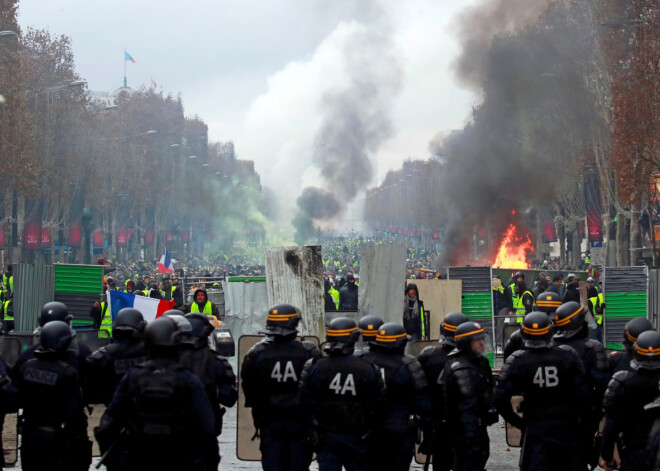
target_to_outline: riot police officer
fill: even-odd
[[[586,381],[590,395],[589,400],[590,416],[581,423],[582,448],[588,450],[583,453],[585,465],[597,465],[597,452],[594,441],[602,415],[602,411],[600,407],[609,378],[606,357],[602,344],[595,340],[588,338],[588,325],[585,318],[585,310],[578,302],[570,301],[561,305],[555,312],[555,330],[554,339],[556,343],[567,345],[575,349],[583,363],[586,375]]]
[[[632,371],[623,370],[616,373],[608,385],[603,402],[603,408],[605,412],[605,422],[602,436],[600,466],[608,470],[613,468],[612,464],[614,445],[620,435],[622,445],[619,450],[621,461],[620,469],[624,471],[648,471],[650,468],[646,446],[653,423],[654,416],[644,410],[644,406],[654,400],[658,394],[658,386],[660,378],[660,334],[654,331],[647,331],[640,334],[634,345],[633,356],[631,363]]]
[[[359,336],[358,328],[354,320],[346,317],[340,317],[332,320],[328,326],[325,349],[329,356],[309,360],[304,367],[301,382],[301,404],[306,414],[310,417],[317,437],[317,459],[320,471],[341,471],[343,465],[349,471],[364,471],[368,469],[366,439],[373,427],[376,412],[384,401],[384,388],[382,378],[376,367],[362,359],[353,355],[355,344]]]
[[[454,471],[483,471],[489,456],[489,441],[487,426],[497,422],[498,416],[492,402],[494,381],[488,360],[484,356],[486,331],[478,323],[470,321],[457,326],[454,337],[458,349],[449,354],[446,366],[441,376],[440,380],[444,388],[448,427],[453,432],[454,464]]]
[[[524,317],[522,335],[525,342],[525,349],[514,352],[504,364],[495,393],[494,400],[499,412],[506,421],[524,431],[523,445],[520,462],[520,470],[537,470],[544,469],[578,471],[584,470],[577,430],[581,419],[580,414],[587,409],[588,391],[585,380],[584,368],[575,350],[565,345],[554,345],[552,325],[545,312],[533,312]],[[512,396],[524,396],[524,417],[520,417],[512,408]]]
[[[112,327],[112,343],[97,350],[87,359],[89,378],[89,403],[96,403],[109,404],[120,380],[127,373],[130,368],[146,361],[148,356],[143,337],[146,323],[140,311],[133,308],[123,308],[117,314]]]
[[[241,371],[241,377],[246,407],[251,407],[254,425],[261,437],[260,447],[262,455],[262,466],[264,470],[300,471],[309,469],[312,458],[312,446],[308,423],[299,413],[300,402],[298,394],[302,372],[306,362],[312,358],[321,358],[321,351],[310,341],[297,341],[297,327],[301,318],[300,314],[294,306],[287,304],[278,304],[269,310],[265,328],[262,332],[267,336],[249,350],[244,359]]]
[[[5,414],[15,412],[18,406],[18,392],[16,388],[9,377],[7,366],[3,358],[0,356],[0,436],[2,436]],[[3,469],[5,465],[4,456],[4,452],[2,448],[2,442],[0,439],[0,469]]]
[[[375,343],[378,330],[384,323],[383,319],[374,315],[368,315],[363,317],[359,320],[358,325],[361,335],[361,340],[358,341],[355,354],[358,356],[369,351],[371,345]]]
[[[660,397],[658,397],[651,403],[647,404],[644,408],[647,413],[651,414],[654,420],[649,437],[649,463],[651,471],[660,471]]]
[[[419,362],[413,357],[404,353],[408,338],[405,327],[396,323],[386,323],[379,328],[376,340],[368,353],[363,354],[361,358],[376,366],[380,371],[385,383],[385,402],[377,412],[375,427],[369,438],[369,470],[388,469],[394,471],[408,471],[412,459],[417,432],[417,422],[427,435],[431,435],[430,418],[431,408],[426,377]],[[411,417],[416,417],[416,422],[411,421]]]
[[[21,465],[23,470],[87,470],[91,462],[91,449],[92,445],[87,436],[87,423],[77,370],[67,362],[68,348],[72,341],[73,337],[70,327],[62,321],[50,321],[41,328],[40,343],[32,358],[24,362],[19,368],[16,382],[23,411],[21,433],[22,437],[21,452]]]
[[[91,350],[83,343],[72,341],[67,344],[65,361],[75,368],[79,376],[80,385],[83,389],[83,397],[86,397],[88,382],[87,359],[91,354]],[[50,302],[43,305],[38,321],[38,327],[34,336],[39,337],[44,326],[48,323],[55,320],[65,322],[69,327],[73,318],[69,313],[67,306],[60,302]],[[22,351],[18,359],[10,371],[10,377],[15,381],[19,376],[19,370],[24,363],[35,357],[35,352],[39,347],[38,343],[27,347]],[[72,338],[75,338],[75,332],[72,332]]]
[[[552,319],[556,310],[561,306],[562,302],[558,294],[554,292],[543,292],[538,295],[536,301],[536,306],[537,312],[543,312]],[[522,335],[522,324],[520,330],[513,332],[507,341],[504,349],[503,356],[505,361],[514,352],[525,348],[525,342]]]
[[[214,410],[216,429],[216,435],[220,435],[222,428],[222,418],[225,412],[224,406],[231,407],[235,405],[238,397],[236,386],[236,377],[232,368],[227,360],[209,348],[209,336],[214,331],[206,315],[198,313],[192,313],[185,316],[191,325],[192,329],[189,341],[192,348],[182,350],[179,359],[179,363],[193,371],[200,379],[204,385]]]
[[[116,453],[116,461],[125,469],[134,470],[149,469],[216,470],[219,462],[219,453],[212,406],[199,378],[188,369],[177,364],[181,340],[181,335],[177,322],[169,316],[161,316],[148,324],[145,330],[145,344],[149,353],[149,360],[131,369],[122,379],[113,398],[94,433],[103,453]]]
[[[607,360],[609,373],[612,375],[619,371],[632,371],[631,364],[633,357],[633,346],[640,334],[646,331],[653,330],[653,326],[649,320],[644,317],[637,317],[627,322],[624,329],[622,345],[624,349],[623,351],[614,351],[608,355]]]
[[[443,405],[444,393],[438,381],[447,361],[449,354],[457,347],[453,336],[458,326],[469,321],[468,317],[460,312],[450,312],[445,317],[440,326],[440,333],[443,339],[442,346],[429,346],[424,348],[419,357],[419,361],[426,375],[430,391],[432,414],[432,437],[425,436],[419,451],[432,456],[433,470],[448,471],[453,467],[453,452],[450,433],[446,425],[445,411]]]

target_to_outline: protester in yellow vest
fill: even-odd
[[[209,319],[212,325],[218,325],[219,312],[218,307],[208,300],[208,295],[206,289],[202,288],[197,288],[193,293],[193,302],[190,304],[183,307],[182,310],[185,313],[202,313],[208,315],[210,319]]]
[[[509,314],[517,316],[515,317],[518,324],[522,324],[524,316],[528,313],[532,312],[534,303],[534,295],[528,290],[524,281],[517,281],[512,287],[511,304],[509,307]]]

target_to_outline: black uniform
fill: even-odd
[[[17,370],[15,383],[19,391],[21,405],[23,409],[22,422],[21,466],[23,470],[87,470],[91,462],[91,443],[87,436],[87,421],[77,370],[66,361],[68,352],[54,352],[37,349],[32,358],[22,363]]]
[[[18,406],[18,392],[8,375],[7,366],[3,359],[0,356],[0,437],[2,434],[5,414],[15,412]],[[4,453],[2,449],[2,443],[0,440],[0,469],[5,467],[4,457]]]
[[[347,471],[367,471],[367,436],[373,428],[375,412],[384,401],[384,385],[378,370],[371,364],[353,355],[330,351],[330,356],[308,361],[303,372],[301,382],[301,403],[305,412],[311,419],[315,430],[319,436],[316,452],[320,471],[341,471],[343,465]]]
[[[601,457],[607,462],[611,462],[615,443],[620,433],[622,446],[619,450],[621,459],[621,471],[645,471],[649,469],[648,455],[646,451],[647,442],[653,423],[654,416],[644,410],[644,406],[654,400],[658,394],[658,386],[660,378],[660,370],[649,370],[640,368],[635,371],[622,371],[615,373],[609,384],[603,402],[603,408],[605,412],[605,424],[603,430],[601,449]]]
[[[100,348],[91,354],[87,359],[87,371],[89,380],[88,395],[88,401],[95,404],[100,403],[108,405],[112,398],[121,378],[133,367],[148,360],[148,354],[143,340],[130,342],[126,341],[119,341]]]
[[[649,465],[651,471],[660,471],[660,398],[656,398],[654,402],[645,406],[645,409],[654,419],[653,425],[649,437],[648,447]]]
[[[339,290],[339,311],[345,310],[352,311],[357,310],[358,304],[358,294],[359,290],[358,286],[354,283],[348,283]]]
[[[430,452],[432,456],[433,469],[439,471],[449,471],[453,466],[453,449],[451,443],[451,434],[446,425],[445,409],[443,403],[444,393],[441,385],[438,381],[447,362],[448,356],[454,349],[453,345],[444,344],[440,347],[430,346],[423,349],[419,357],[419,361],[426,375],[429,386],[429,390],[431,401],[431,410],[433,437],[427,437],[425,433],[424,441],[430,438],[431,447]]]
[[[369,470],[407,471],[413,458],[415,441],[417,436],[417,427],[411,421],[411,416],[417,417],[422,427],[430,434],[430,420],[431,408],[426,377],[419,362],[413,357],[396,351],[384,350],[376,345],[361,358],[374,365],[380,370],[385,383],[385,403],[378,411],[373,432],[369,435]]]
[[[523,448],[521,452],[520,470],[547,470],[578,471],[584,469],[578,433],[580,414],[585,411],[589,395],[584,375],[584,368],[576,352],[564,345],[515,351],[507,360],[502,370],[496,390],[494,400],[499,412],[507,422],[524,431]],[[511,398],[518,395],[524,396],[524,419],[512,410]]]
[[[453,444],[455,456],[454,465],[454,471],[483,471],[489,456],[489,439],[487,431],[487,426],[497,421],[497,414],[492,403],[494,383],[491,369],[487,359],[482,356],[476,357],[465,350],[456,350],[449,355],[447,365],[441,377],[441,381],[444,386],[448,425],[453,435]]]
[[[236,386],[236,376],[231,366],[227,360],[216,352],[206,347],[183,350],[179,358],[179,364],[190,369],[199,377],[203,384],[210,400],[214,411],[216,435],[220,435],[222,430],[222,418],[225,412],[224,406],[231,407],[235,405],[238,397]]]
[[[106,452],[115,442],[116,459],[124,469],[132,470],[157,469],[200,470],[216,470],[219,462],[219,450],[214,428],[215,422],[211,404],[200,380],[195,374],[168,358],[154,358],[132,369],[123,378],[95,433],[102,452]]]
[[[609,377],[607,369],[607,360],[604,349],[601,343],[592,339],[573,337],[568,339],[555,337],[555,342],[561,345],[568,345],[576,351],[584,366],[586,375],[586,381],[589,391],[589,398],[588,402],[590,417],[585,417],[584,423],[581,427],[582,437],[582,447],[586,450],[594,450],[594,438],[597,432],[602,415],[601,405]],[[585,463],[594,463],[594,453],[584,452]]]
[[[79,376],[79,383],[83,391],[83,397],[86,399],[89,382],[88,366],[87,359],[91,354],[91,350],[85,344],[73,341],[67,348],[66,353],[62,360],[73,367]],[[20,376],[20,370],[23,364],[36,357],[36,352],[40,345],[36,344],[27,347],[20,355],[18,359],[9,372],[12,381],[16,382]]]
[[[269,336],[254,346],[246,355],[242,366],[241,377],[246,407],[251,407],[255,427],[260,431],[261,441],[262,465],[264,470],[283,471],[297,471],[308,470],[312,459],[312,446],[308,423],[300,413],[299,390],[300,380],[305,363],[311,358],[321,358],[321,352],[312,342],[297,342],[295,333],[287,337]]]
[[[505,345],[503,353],[503,357],[505,361],[516,351],[524,350],[525,347],[523,338],[520,330],[515,330],[510,336]]]
[[[633,358],[632,352],[630,349],[626,349],[622,351],[614,351],[610,353],[607,357],[607,363],[609,372],[612,376],[619,371],[632,371],[630,363]]]

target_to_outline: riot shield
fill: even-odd
[[[521,447],[522,443],[522,434],[521,430],[506,422],[506,440],[507,444],[511,447]],[[512,407],[522,418],[522,412],[520,411],[523,400],[523,396],[513,396],[511,400]]]
[[[256,431],[254,427],[250,408],[245,407],[245,400],[242,387],[239,383],[239,393],[237,407],[237,423],[236,454],[237,458],[243,461],[261,461],[260,442],[258,438],[254,438]],[[240,374],[244,357],[250,349],[265,337],[261,335],[244,335],[239,338],[238,345],[238,365],[237,369],[240,384]],[[319,338],[311,336],[305,336],[304,339],[319,345]]]
[[[18,427],[17,429],[18,415],[16,412],[11,414],[6,414],[4,418],[4,423],[2,431],[2,443],[5,463],[6,467],[12,467],[18,462]]]
[[[75,341],[85,345],[93,352],[98,349],[109,344],[111,339],[110,335],[107,330],[75,330]]]
[[[9,336],[0,336],[0,355],[7,365],[9,367],[13,366],[18,359],[22,350],[23,350],[21,340],[17,338]]]

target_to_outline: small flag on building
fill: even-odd
[[[136,63],[135,59],[131,58],[133,57],[125,51],[125,60],[127,61],[131,61],[132,63]]]
[[[166,247],[165,251],[160,260],[158,264],[158,268],[161,273],[174,273],[174,265],[173,267],[174,260],[170,258],[170,257]]]

